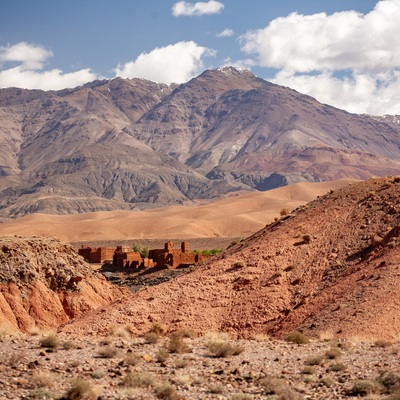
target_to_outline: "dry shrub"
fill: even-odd
[[[212,383],[211,385],[210,383],[209,389],[208,389],[210,393],[217,394],[222,394],[224,390],[224,386],[218,383]]]
[[[126,327],[116,326],[115,326],[111,329],[110,333],[112,336],[119,337],[123,338],[128,339],[131,337],[131,334]]]
[[[167,384],[162,384],[155,388],[155,395],[158,399],[167,400],[177,400],[181,399],[173,385]]]
[[[280,210],[280,214],[282,217],[288,215],[290,212],[288,208],[283,208]]]
[[[304,234],[302,237],[304,243],[310,243],[312,240],[313,236],[310,234]]]
[[[149,387],[154,385],[156,379],[154,375],[146,371],[133,371],[128,373],[127,374],[123,379],[123,384],[124,386],[135,387]]]
[[[113,346],[104,346],[103,348],[99,349],[97,353],[98,357],[103,358],[108,358],[106,359],[114,358],[118,353],[117,349]]]
[[[258,342],[264,342],[270,340],[270,337],[266,334],[262,334],[263,333],[259,334],[255,334],[254,336],[254,340]]]
[[[6,364],[11,367],[15,367],[23,361],[24,357],[24,352],[22,351],[15,351],[11,353],[6,360]]]
[[[54,348],[58,347],[60,343],[59,340],[59,339],[56,333],[49,333],[48,335],[41,339],[40,343],[41,347],[48,348]]]
[[[169,341],[167,348],[170,353],[179,353],[179,354],[192,352],[192,351],[189,346],[185,343],[181,337],[177,336],[172,336]]]
[[[188,366],[190,362],[189,361],[188,359],[184,358],[183,359],[179,359],[175,361],[175,367],[178,368],[184,368]]]
[[[135,354],[130,354],[132,353],[128,354],[127,354],[124,360],[124,364],[127,365],[131,366],[135,366],[140,362],[141,358],[141,357]]]
[[[231,400],[253,400],[253,396],[249,395],[251,394],[241,393],[236,393],[231,396]]]
[[[343,371],[347,369],[346,365],[345,365],[342,363],[333,363],[328,367],[328,371],[337,372]]]
[[[313,366],[321,365],[323,363],[324,357],[323,355],[314,355],[316,356],[311,356],[306,359],[305,362],[306,365]]]
[[[334,347],[330,349],[328,349],[325,353],[325,357],[328,359],[332,360],[340,358],[342,355],[342,351],[341,353],[340,349]]]
[[[157,362],[161,363],[165,363],[169,356],[169,351],[168,353],[165,349],[161,349],[156,353],[155,357]]]
[[[209,351],[210,355],[217,358],[221,358],[230,356],[234,355],[238,355],[242,353],[244,349],[240,346],[236,344],[232,344],[224,340],[210,340],[206,343],[205,348]]]
[[[143,337],[146,343],[153,344],[157,343],[160,339],[160,335],[158,333],[154,332],[148,332],[144,334]]]
[[[384,387],[384,390],[386,394],[390,394],[391,393],[400,391],[400,375],[395,374],[394,372],[388,371],[383,371],[376,379],[376,381]]]
[[[384,340],[377,340],[374,342],[374,346],[380,348],[385,348],[389,347],[393,345],[393,343],[392,341]]]
[[[37,388],[49,388],[53,387],[56,383],[57,377],[56,375],[48,371],[35,371],[32,375],[31,381],[32,387]]]
[[[382,389],[383,389],[382,385],[378,382],[374,380],[356,380],[350,390],[349,394],[355,396],[366,396],[372,394],[376,394],[381,393]]]
[[[232,265],[232,267],[237,268],[243,268],[247,265],[246,264],[244,261],[240,260],[236,260]]]
[[[299,400],[300,398],[297,392],[286,383],[285,380],[270,376],[265,376],[258,381],[259,385],[263,388],[267,395],[275,395],[273,399],[280,400]]]
[[[73,349],[76,348],[76,347],[75,343],[69,340],[62,342],[61,345],[62,349],[67,350]]]
[[[33,390],[29,393],[27,398],[32,399],[44,400],[49,399],[55,399],[57,396],[45,388],[38,388]]]
[[[173,333],[173,335],[182,337],[183,338],[195,338],[198,336],[196,332],[189,328],[182,328]]]
[[[86,379],[78,378],[72,381],[71,386],[66,393],[64,397],[65,397],[69,400],[97,400],[100,394],[100,389],[94,386]]]
[[[300,373],[306,375],[311,375],[315,373],[315,369],[311,366],[307,366],[303,368]]]
[[[158,335],[162,335],[165,334],[168,328],[167,325],[160,322],[157,322],[153,323],[148,332],[157,333]]]
[[[309,343],[309,339],[308,338],[304,333],[296,331],[289,333],[285,338],[284,340],[287,342],[298,344],[305,344]]]
[[[334,379],[329,376],[324,376],[320,378],[319,381],[320,384],[326,387],[329,387],[333,385],[334,383]]]

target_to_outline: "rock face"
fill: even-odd
[[[193,272],[161,285],[138,292],[133,298],[127,298],[117,305],[100,312],[93,312],[65,327],[66,332],[90,331],[103,334],[113,325],[131,323],[138,333],[144,332],[155,322],[166,323],[171,330],[188,327],[203,333],[210,331],[227,331],[240,337],[250,337],[261,332],[280,337],[298,328],[315,337],[326,332],[338,337],[397,338],[400,331],[400,306],[398,295],[400,283],[400,178],[374,179],[349,185],[323,196],[275,222],[224,252]]]
[[[181,86],[168,86],[140,79],[115,79],[108,81],[96,81],[74,89],[48,92],[10,88],[0,90],[0,192],[0,219],[37,212],[64,214],[104,210],[146,208],[162,205],[180,204],[198,199],[210,199],[238,191],[265,190],[296,182],[308,181],[313,182],[342,178],[366,179],[372,175],[379,176],[400,173],[400,127],[396,118],[377,118],[352,114],[319,103],[314,99],[289,89],[266,82],[248,71],[228,67],[206,72]]]
[[[40,328],[53,328],[92,309],[108,304],[120,297],[127,292],[109,284],[104,277],[94,272],[83,260],[70,245],[64,244],[57,240],[34,237],[25,238],[13,236],[0,238],[0,324],[9,324],[22,331],[27,331],[36,326]]]

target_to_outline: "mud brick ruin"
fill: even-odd
[[[165,243],[164,249],[150,249],[148,258],[142,258],[139,252],[134,252],[129,249],[118,246],[115,248],[103,247],[97,248],[83,247],[78,250],[78,254],[90,263],[111,263],[117,267],[122,268],[141,268],[174,269],[195,264],[201,262],[206,261],[210,256],[206,255],[191,253],[187,242],[182,242],[180,248],[176,249],[173,242]]]

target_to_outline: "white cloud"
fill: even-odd
[[[128,77],[137,77],[165,83],[182,83],[187,81],[202,71],[203,67],[202,57],[207,56],[211,56],[215,55],[215,51],[199,45],[192,41],[187,42],[183,41],[178,43],[155,49],[148,53],[141,53],[135,61],[128,62],[117,67],[115,71],[117,76]]]
[[[393,112],[400,113],[400,105],[397,94],[399,86],[400,48],[397,43],[400,36],[400,0],[380,0],[372,11],[365,15],[354,11],[345,11],[328,15],[324,13],[309,15],[290,14],[289,16],[275,19],[265,28],[248,32],[240,38],[242,51],[252,58],[255,65],[279,69],[274,81],[311,95],[324,102],[355,112],[366,112],[378,114]]]
[[[98,78],[90,69],[85,69],[70,73],[65,73],[58,69],[54,69],[47,71],[42,70],[48,58],[53,56],[52,52],[34,44],[29,44],[25,42],[21,42],[14,45],[5,47],[0,47],[0,65],[6,65],[10,63],[19,65],[7,68],[0,71],[0,88],[15,87],[30,89],[56,90],[68,87],[75,87]]]
[[[224,4],[218,1],[212,0],[207,1],[209,2],[201,2],[191,3],[183,1],[180,1],[174,4],[172,8],[172,13],[175,17],[182,16],[201,16],[207,14],[217,14],[221,13],[224,8]]]
[[[231,29],[228,28],[224,30],[216,35],[216,37],[230,37],[234,35],[234,31],[235,30]]]

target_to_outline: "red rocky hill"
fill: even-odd
[[[144,332],[155,322],[166,323],[171,331],[181,327],[189,327],[200,332],[215,331],[227,331],[237,336],[248,337],[261,333],[281,336],[297,328],[315,336],[328,332],[339,337],[359,336],[373,338],[395,338],[400,332],[400,303],[398,295],[400,288],[400,178],[391,178],[375,179],[349,185],[323,196],[273,223],[224,252],[193,272],[161,285],[143,290],[115,305],[90,313],[66,326],[65,332],[91,332],[95,334],[105,333],[114,325],[130,323],[138,333]]]
[[[87,263],[76,252],[70,245],[64,244],[54,239],[48,239],[37,237],[21,237],[12,236],[0,238],[0,326],[9,325],[11,329],[21,330],[25,332],[35,327],[42,329],[55,328],[71,319],[79,316],[88,311],[107,304],[121,297],[125,291],[108,283],[103,276],[95,273]]]

